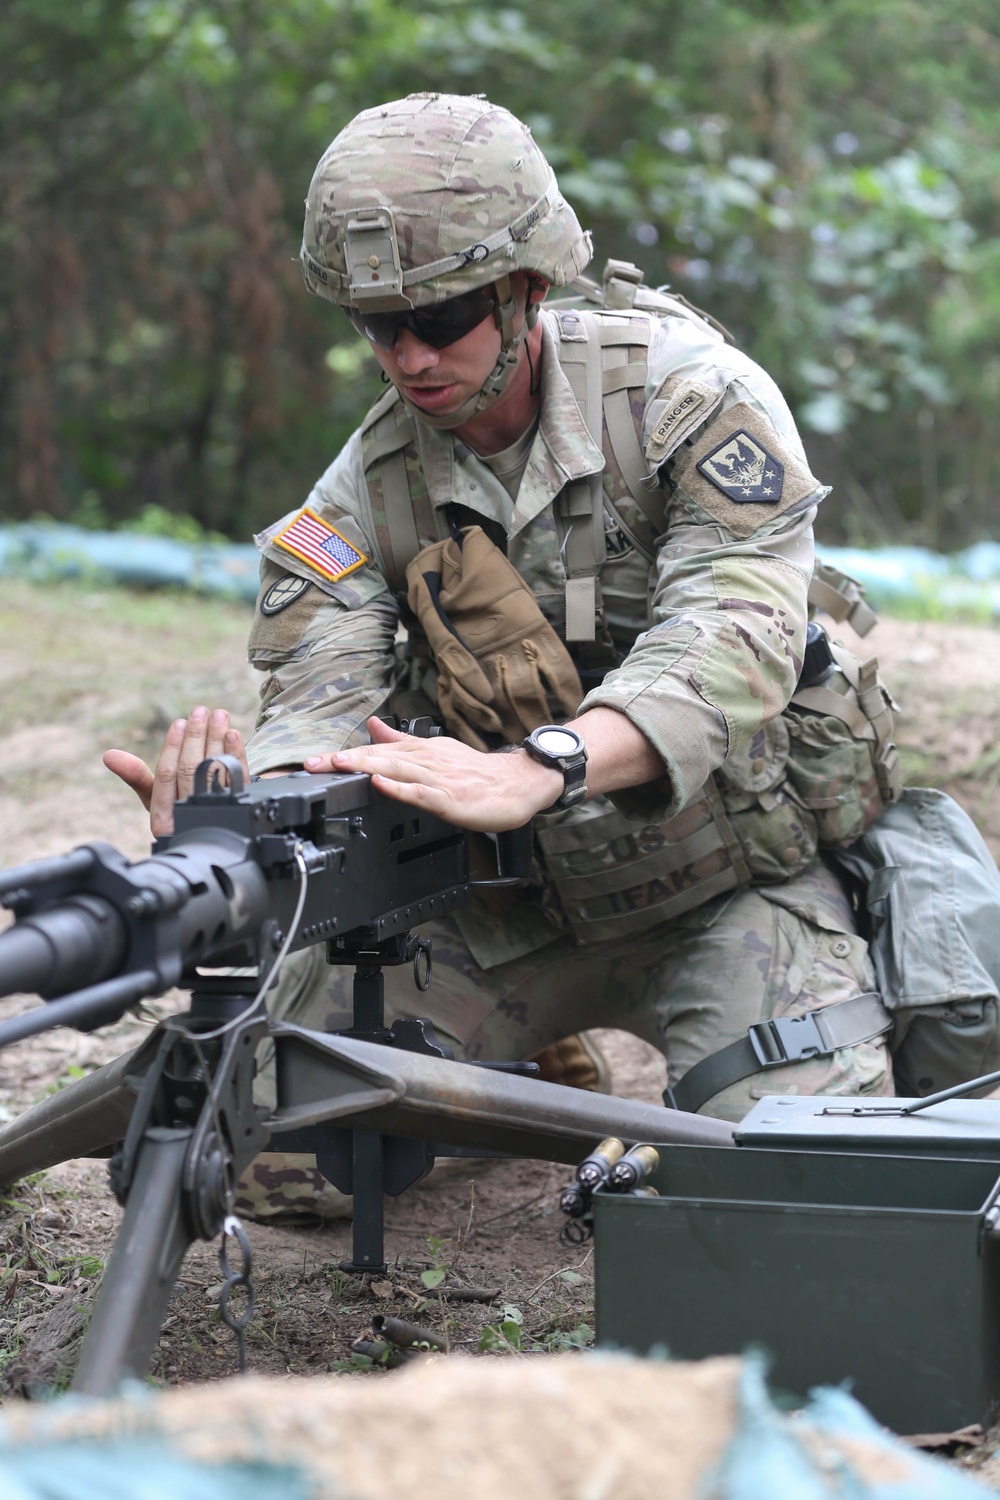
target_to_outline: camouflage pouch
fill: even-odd
[[[787,770],[789,786],[797,802],[815,818],[821,848],[845,848],[859,838],[901,794],[902,780],[893,734],[892,701],[878,674],[876,657],[860,661],[838,643],[830,643],[835,665],[824,682],[797,691],[783,717],[791,739]]]
[[[668,822],[644,825],[628,819],[601,796],[567,812],[534,821],[535,837],[552,887],[570,932],[581,946],[626,939],[696,907],[713,896],[747,883],[734,864],[735,839],[720,826],[716,808],[705,794]]]
[[[802,873],[815,859],[819,841],[816,819],[810,808],[804,805],[789,786],[791,742],[790,727],[783,716],[764,724],[744,747],[725,761],[715,778],[726,815],[738,842],[751,881],[763,883],[783,882]]]
[[[568,926],[579,944],[626,939],[692,910],[716,896],[755,882],[783,882],[806,870],[817,854],[816,821],[791,793],[786,782],[790,735],[781,718],[765,725],[746,746],[729,759],[693,802],[666,822],[644,825],[628,819],[599,797],[560,816],[535,821],[535,837]]]

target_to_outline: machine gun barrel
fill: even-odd
[[[0,1046],[59,1024],[86,1030],[113,1022],[141,998],[162,994],[204,961],[238,962],[251,946],[255,957],[261,935],[268,944],[268,880],[252,841],[206,819],[206,827],[180,838],[143,860],[131,863],[112,846],[98,841],[60,859],[46,860],[11,871],[0,883],[4,904],[16,914],[14,926],[0,934],[0,996],[20,992],[38,994],[51,1004],[0,1026]]]
[[[0,995],[21,992],[38,994],[47,999],[84,986],[93,986],[116,975],[127,948],[127,929],[121,916],[109,901],[99,898],[76,898],[28,917],[0,935]]]

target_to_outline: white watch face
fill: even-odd
[[[579,753],[579,740],[575,733],[555,727],[547,727],[536,732],[533,737],[535,742],[542,751],[557,757],[573,755]]]

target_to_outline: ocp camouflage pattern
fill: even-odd
[[[455,297],[521,268],[533,270],[554,286],[562,286],[584,269],[591,256],[591,242],[559,190],[553,172],[525,125],[507,111],[480,97],[417,93],[361,112],[335,138],[317,165],[307,196],[301,260],[305,284],[318,295],[339,302],[352,301],[346,287],[348,226],[363,210],[388,209],[393,218],[401,271],[418,274],[406,287],[407,299],[417,306]],[[422,269],[458,257],[439,273],[419,276]],[[489,251],[490,238],[507,229],[512,233]]]

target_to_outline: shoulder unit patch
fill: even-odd
[[[781,499],[784,479],[784,465],[743,429],[738,429],[696,465],[697,469],[717,488],[735,502],[779,503]]]
[[[671,477],[679,500],[685,499],[739,537],[747,537],[760,528],[772,525],[777,517],[800,506],[819,503],[828,491],[812,474],[793,440],[779,432],[769,418],[748,402],[735,402],[675,456]]]
[[[326,580],[339,581],[368,562],[366,555],[349,542],[333,527],[307,506],[297,513],[291,522],[272,538],[272,544],[306,563]]]

